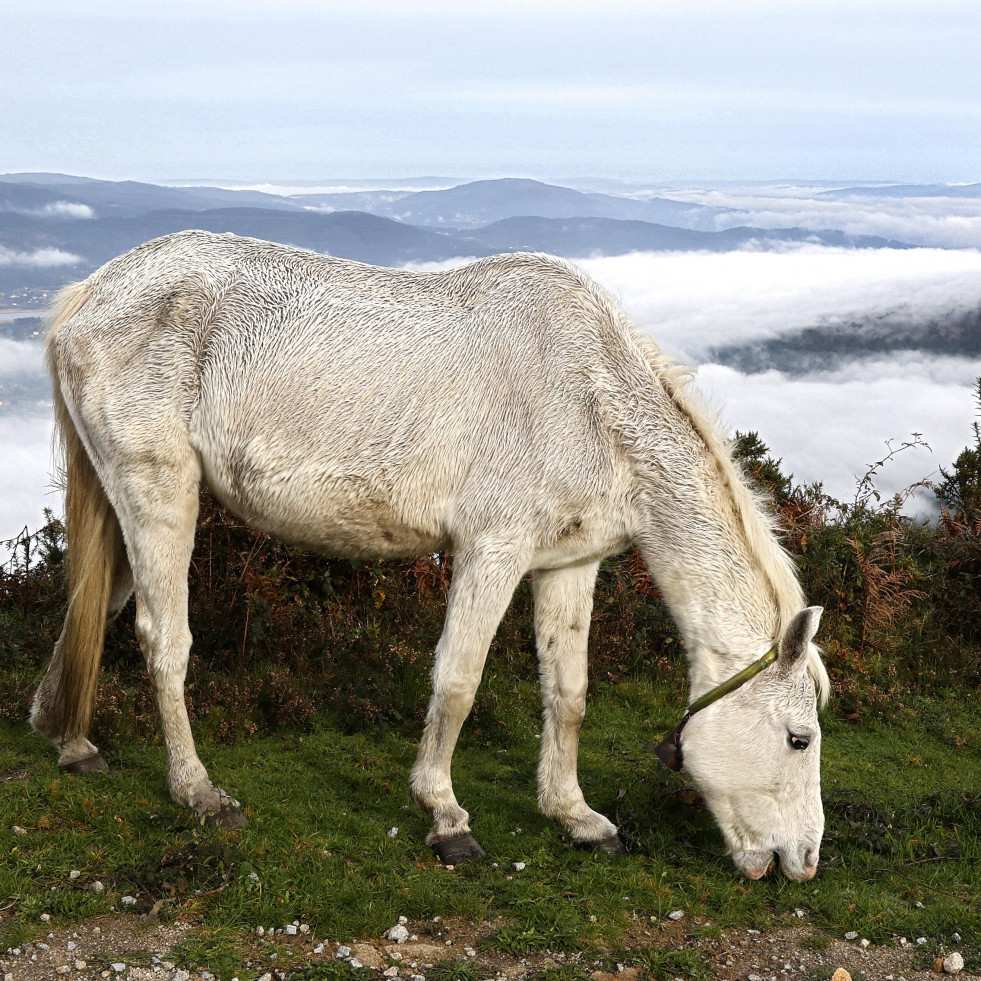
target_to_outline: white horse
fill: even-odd
[[[453,548],[454,578],[432,672],[433,693],[411,782],[413,798],[433,817],[429,842],[445,862],[482,855],[451,785],[451,757],[479,681],[490,641],[521,577],[531,569],[544,710],[538,797],[542,812],[564,824],[576,844],[620,852],[616,826],[586,804],[577,778],[577,751],[587,686],[587,637],[598,562],[634,543],[640,548],[684,636],[694,699],[776,647],[776,664],[691,718],[683,734],[684,763],[720,825],[737,866],[755,879],[779,856],[784,874],[801,880],[815,875],[822,832],[817,701],[826,696],[828,679],[812,641],[821,609],[806,609],[794,569],[708,418],[685,391],[684,377],[581,270],[553,257],[524,254],[496,256],[447,272],[421,273],[375,267],[257,240],[190,230],[147,242],[62,293],[45,341],[58,425],[66,456],[69,604],[65,625],[31,710],[33,727],[60,748],[60,767],[78,773],[106,768],[88,739],[106,622],[136,591],[136,632],[154,685],[166,745],[171,795],[202,818],[237,827],[245,822],[237,803],[212,782],[193,745],[183,687],[191,642],[187,614],[187,579],[201,484],[256,529],[334,556],[409,556]]]

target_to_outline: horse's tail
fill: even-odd
[[[56,336],[63,325],[81,311],[92,292],[89,281],[64,289],[53,312],[44,345],[45,357],[52,379],[56,439],[62,453],[66,485],[65,524],[67,545],[66,566],[68,604],[64,627],[45,677],[37,691],[30,718],[34,729],[64,747],[84,738],[89,728],[95,703],[107,619],[114,588],[119,574],[129,575],[120,526],[69,411],[62,388],[57,353]]]

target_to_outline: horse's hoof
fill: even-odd
[[[597,851],[612,856],[622,856],[626,855],[626,850],[618,835],[614,834],[607,837],[600,839],[588,841],[579,841],[575,843],[576,847],[582,850]]]
[[[486,853],[469,832],[453,837],[431,840],[430,845],[439,861],[446,865],[455,865],[481,858],[486,857]]]
[[[247,826],[247,819],[238,805],[224,802],[216,813],[209,813],[203,816],[202,823],[229,830],[238,830]]]
[[[59,763],[59,767],[63,772],[74,774],[109,773],[109,767],[97,751],[87,756],[64,764]]]

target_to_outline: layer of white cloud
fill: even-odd
[[[851,235],[877,236],[901,243],[948,248],[981,247],[981,197],[917,196],[912,192],[906,197],[854,196],[840,198],[824,193],[827,187],[768,186],[703,190],[656,189],[629,195],[636,197],[666,196],[671,199],[731,210],[715,218],[718,230],[742,226],[773,228],[800,227],[816,231],[839,230]]]
[[[87,205],[78,202],[58,201],[47,205],[41,210],[40,215],[60,218],[81,219],[90,219],[95,217],[95,211]]]
[[[0,378],[27,375],[41,377],[44,372],[41,356],[40,342],[31,341],[20,341],[0,337]]]
[[[823,482],[825,491],[840,500],[852,500],[858,479],[887,452],[886,441],[897,447],[918,432],[930,448],[904,450],[882,469],[874,483],[885,496],[898,492],[925,478],[936,478],[940,465],[948,466],[972,439],[971,426],[975,410],[971,385],[980,369],[962,360],[919,358],[884,359],[838,373],[794,379],[775,371],[748,376],[721,365],[704,365],[697,372],[698,385],[711,403],[725,408],[720,411],[728,430],[757,431],[776,457],[782,458],[785,472],[792,472],[799,483]],[[919,504],[932,506],[931,495],[921,495]],[[943,375],[952,370],[951,380]]]
[[[56,248],[45,248],[36,250],[32,252],[20,252],[0,246],[0,266],[46,267],[77,264],[83,261],[81,257]]]
[[[981,251],[927,249],[905,250],[851,250],[808,245],[775,252],[741,251],[717,254],[665,252],[579,260],[580,264],[612,293],[635,323],[653,335],[668,352],[686,361],[701,362],[712,347],[770,338],[820,324],[864,319],[888,313],[895,322],[916,322],[981,307]]]
[[[17,536],[25,527],[33,531],[43,523],[43,513],[45,506],[60,514],[63,507],[62,494],[52,488],[51,473],[51,452],[52,420],[48,417],[0,415],[0,447],[2,451],[4,475],[0,490],[0,541]],[[0,562],[7,558],[6,552],[0,548]]]

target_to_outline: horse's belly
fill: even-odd
[[[205,478],[212,491],[223,504],[254,527],[280,539],[335,556],[355,558],[412,556],[448,548],[448,537],[442,522],[440,496],[430,488],[406,498],[382,479],[341,472],[312,460],[283,462],[278,465],[267,458],[259,461],[248,453],[241,453],[204,463]]]

